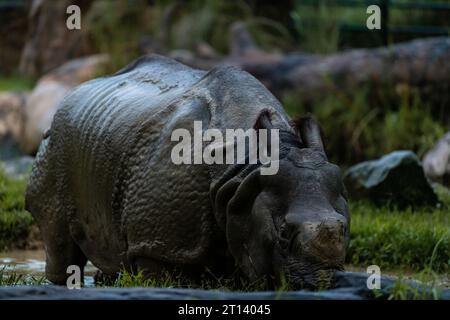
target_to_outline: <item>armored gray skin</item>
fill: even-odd
[[[51,128],[42,141],[32,172],[26,194],[26,207],[33,215],[41,230],[47,254],[46,277],[56,284],[64,284],[68,276],[66,272],[68,265],[78,265],[83,269],[88,259],[105,274],[115,274],[123,268],[133,270],[142,269],[155,276],[163,270],[175,268],[191,275],[201,273],[205,267],[225,272],[225,266],[236,265],[251,280],[268,277],[277,281],[282,273],[295,286],[315,286],[321,272],[342,269],[349,232],[349,217],[339,168],[327,161],[318,125],[308,118],[293,124],[280,104],[264,86],[249,74],[232,67],[218,67],[208,72],[193,69],[167,58],[154,55],[141,58],[114,75],[93,80],[79,86],[66,96],[55,116]],[[178,128],[186,128],[193,134],[193,120],[203,121],[203,129],[212,128],[225,129],[276,128],[281,130],[279,170],[276,175],[260,175],[261,165],[239,165],[173,164],[170,154],[175,142],[171,141],[171,133]]]

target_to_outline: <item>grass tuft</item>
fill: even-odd
[[[182,275],[182,273],[176,272],[171,272],[167,271],[157,278],[152,277],[148,278],[145,276],[143,271],[132,273],[126,270],[122,270],[117,279],[111,282],[99,283],[96,286],[113,287],[148,287],[171,288],[192,288],[208,290],[237,291],[242,291],[246,292],[270,290],[267,282],[263,279],[252,282],[240,276],[238,271],[228,277],[215,275],[207,269],[198,281],[192,280]],[[287,287],[282,285],[278,290],[286,291]]]
[[[8,265],[4,265],[0,270],[0,286],[8,286],[31,285],[40,285],[49,284],[48,280],[43,276],[26,275],[17,273],[17,272],[6,270]]]
[[[382,269],[395,269],[402,268],[406,270],[420,271],[428,268],[440,272],[448,272],[450,261],[450,214],[447,210],[435,209],[416,211],[410,209],[402,210],[382,208],[377,208],[367,203],[351,203],[352,216],[351,227],[351,238],[347,258],[348,262],[354,265],[366,265],[376,264]]]

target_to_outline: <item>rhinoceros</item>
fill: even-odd
[[[266,278],[276,282],[286,278],[292,286],[315,286],[322,274],[342,270],[348,241],[350,220],[344,187],[339,167],[329,162],[325,152],[319,125],[310,117],[291,120],[280,103],[262,84],[249,74],[233,66],[218,66],[209,71],[196,70],[166,57],[151,55],[140,58],[115,74],[89,81],[76,87],[62,101],[49,130],[45,133],[35,160],[26,193],[26,207],[38,223],[46,249],[46,276],[53,283],[64,284],[68,277],[67,267],[78,264],[82,271],[88,259],[107,276],[124,270],[145,270],[145,274],[156,276],[165,270],[176,269],[193,276],[208,269],[225,273],[236,268],[250,280]],[[183,128],[192,133],[194,121],[202,121],[204,128],[229,129],[274,128],[279,130],[278,172],[273,175],[261,175],[261,168],[269,164],[173,164],[171,151],[175,143],[171,137],[173,130]]]

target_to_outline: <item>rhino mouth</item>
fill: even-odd
[[[313,263],[306,262],[293,259],[289,259],[287,265],[282,268],[281,274],[285,279],[290,289],[299,290],[299,289],[316,290],[320,290],[327,289],[333,286],[336,271],[343,271],[344,267],[340,264],[320,263],[319,262]]]

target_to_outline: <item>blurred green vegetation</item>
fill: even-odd
[[[93,3],[90,14],[87,18],[88,27],[94,48],[94,52],[108,53],[111,58],[111,64],[104,70],[99,71],[100,74],[109,73],[113,73],[141,55],[139,48],[139,41],[143,34],[155,32],[154,25],[155,20],[152,15],[153,11],[146,5],[146,1],[137,0],[132,2],[128,1],[97,1]]]
[[[26,239],[33,223],[34,223],[31,214],[24,209],[24,197],[26,185],[26,178],[14,179],[7,177],[0,166],[0,251],[4,250],[20,240]]]
[[[244,22],[259,45],[265,50],[274,51],[298,50],[313,53],[332,53],[343,47],[370,47],[382,45],[379,32],[350,33],[342,34],[342,24],[365,26],[368,15],[366,11],[367,5],[339,6],[338,1],[328,0],[309,1],[305,0],[298,0],[286,4],[275,17],[274,14],[275,8],[265,2],[216,0],[206,1],[194,0],[189,2],[160,0],[155,1],[150,7],[145,0],[126,1],[122,0],[112,1],[101,0],[94,3],[88,22],[97,51],[110,53],[120,61],[126,63],[138,55],[140,39],[144,35],[150,36],[155,40],[167,41],[168,49],[184,49],[193,50],[198,43],[204,42],[209,44],[219,53],[226,54],[229,50],[229,26],[236,21]],[[398,9],[391,7],[389,14],[389,26],[435,25],[448,28],[448,18],[445,10],[436,10]],[[391,38],[391,42],[405,40],[399,36],[395,38]],[[413,34],[408,37],[418,36]]]
[[[410,92],[399,97],[393,97],[389,91],[381,92],[375,92],[367,87],[360,89],[351,96],[345,95],[337,91],[331,94],[313,106],[306,106],[301,103],[301,98],[295,94],[287,95],[282,99],[283,105],[290,116],[294,117],[312,113],[321,125],[324,132],[327,151],[331,159],[340,165],[356,163],[364,160],[377,158],[394,150],[405,149],[415,151],[420,159],[446,131],[442,121],[434,116],[431,108],[415,92]]]
[[[90,35],[93,41],[94,51],[108,53],[112,56],[111,66],[101,73],[109,73],[114,72],[142,54],[141,47],[146,40],[152,42],[153,47],[162,51],[176,49],[183,49],[194,50],[199,43],[208,43],[216,52],[224,54],[228,53],[229,35],[230,25],[235,21],[243,21],[257,42],[263,49],[278,50],[293,48],[294,39],[285,26],[278,22],[262,16],[258,17],[254,15],[252,8],[244,1],[230,1],[222,0],[204,1],[196,0],[187,2],[165,1],[155,1],[154,5],[148,6],[147,1],[141,0],[131,1],[96,1],[93,5],[88,20]]]
[[[357,26],[364,27],[368,16],[366,9],[369,4],[361,2],[361,5],[341,5],[343,1],[333,0],[319,0],[315,1],[305,0],[296,0],[291,15],[300,49],[307,52],[320,53],[331,53],[343,48],[356,47],[374,47],[383,45],[383,34],[377,31],[365,32],[350,32],[351,27]],[[391,29],[397,27],[434,26],[449,28],[448,11],[444,10],[416,9],[401,9],[391,5],[389,9],[389,20],[388,24]],[[389,43],[399,42],[422,36],[418,33],[396,33],[389,35]],[[441,2],[434,0],[429,0],[423,2]],[[397,1],[406,3],[413,1]]]
[[[35,83],[31,80],[18,76],[12,76],[4,77],[0,76],[0,92],[3,91],[24,91],[31,90],[34,84]]]
[[[339,28],[337,20],[337,16],[343,19],[350,19],[354,21],[362,14],[351,14],[356,11],[345,9],[341,9],[325,5],[323,1],[318,1],[316,6],[303,6],[302,1],[295,1],[295,9],[291,12],[291,16],[294,22],[295,29],[298,35],[299,48],[303,51],[314,53],[319,53],[323,54],[337,52],[339,43]]]
[[[217,0],[205,2],[196,0],[181,8],[180,12],[179,19],[174,21],[170,34],[170,44],[171,48],[179,48],[194,49],[196,44],[200,42],[205,42],[209,44],[218,52],[224,54],[228,52],[229,34],[229,27],[235,21],[242,21],[247,27],[254,37],[257,43],[264,49],[272,50],[276,48],[279,50],[287,47],[292,39],[286,27],[280,23],[262,16],[256,16],[253,9],[244,1],[235,1]]]

